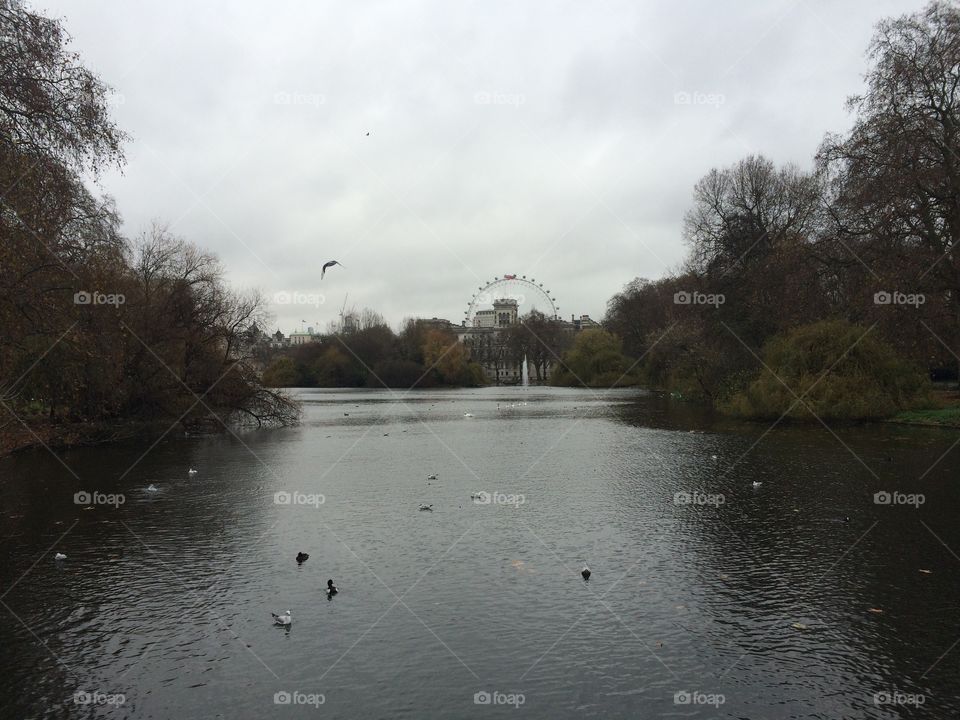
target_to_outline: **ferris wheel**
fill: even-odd
[[[543,283],[538,283],[534,278],[523,275],[508,274],[501,277],[497,277],[478,288],[477,292],[473,294],[464,313],[467,327],[472,325],[477,311],[492,307],[495,301],[504,299],[516,301],[518,306],[518,314],[522,315],[534,310],[541,312],[552,319],[558,317],[559,307],[549,288],[545,288]]]

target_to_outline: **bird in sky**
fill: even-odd
[[[343,267],[337,260],[332,260],[325,263],[322,267],[321,276],[321,280],[324,277],[326,269],[336,265]]]

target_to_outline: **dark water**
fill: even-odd
[[[303,426],[213,438],[174,438],[156,445],[129,445],[70,451],[57,460],[44,450],[1,460],[0,717],[266,718],[467,718],[845,718],[956,717],[960,702],[960,451],[957,432],[889,426],[776,428],[715,422],[695,408],[636,393],[493,388],[458,392],[306,392]],[[124,494],[120,506],[75,504],[79,491]],[[923,494],[923,505],[875,503],[878,491]],[[292,609],[292,629],[272,627],[270,612]],[[277,504],[275,493],[293,493],[312,504]],[[342,589],[330,602],[322,591],[329,577]],[[478,490],[497,494],[489,505],[470,501]],[[488,705],[474,701],[480,692],[497,693]],[[578,574],[585,561],[594,571],[588,583]],[[311,555],[301,567],[293,559],[300,549]]]

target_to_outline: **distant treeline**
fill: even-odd
[[[365,308],[359,329],[348,333],[334,333],[305,344],[263,354],[265,383],[274,387],[361,387],[418,388],[443,386],[458,387],[480,386],[494,381],[497,370],[517,369],[526,359],[530,381],[539,384],[600,387],[636,384],[630,361],[621,351],[621,340],[603,329],[593,328],[575,334],[557,320],[534,311],[522,317],[519,323],[494,333],[484,333],[460,343],[456,334],[430,320],[408,319],[396,335],[378,313]]]
[[[487,383],[482,368],[470,360],[467,349],[453,333],[433,326],[429,321],[407,320],[401,332],[397,335],[377,313],[366,309],[360,327],[353,332],[324,336],[320,340],[289,348],[270,360],[263,374],[264,383],[274,387],[341,387],[402,388],[448,386],[477,386]]]
[[[847,135],[826,135],[810,170],[778,165],[763,157],[750,156],[728,168],[712,170],[697,183],[683,234],[690,251],[683,271],[656,281],[637,279],[609,301],[606,327],[623,339],[625,353],[639,359],[640,380],[688,396],[705,398],[733,412],[753,416],[811,417],[811,411],[853,418],[881,417],[925,402],[927,378],[956,379],[960,352],[960,95],[960,10],[945,2],[933,2],[919,13],[881,22],[869,48],[870,67],[864,93],[847,101],[855,122]]]
[[[243,338],[250,324],[264,318],[260,296],[233,292],[224,284],[220,264],[211,256],[155,227],[134,243],[121,236],[119,216],[110,199],[93,195],[82,178],[96,178],[105,167],[122,165],[125,136],[109,118],[109,89],[65,48],[69,38],[59,22],[28,11],[19,0],[0,2],[0,298],[0,453],[24,445],[121,436],[151,425],[166,431],[193,425],[213,426],[243,417],[255,422],[295,423],[299,410],[287,397],[262,385]]]

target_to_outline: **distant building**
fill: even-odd
[[[278,329],[271,337],[270,342],[270,346],[277,349],[285,347],[289,345],[289,340],[284,336],[282,332]]]
[[[497,298],[493,303],[493,309],[477,310],[470,325],[465,322],[460,326],[453,326],[459,340],[469,347],[471,358],[482,366],[490,381],[499,384],[520,384],[522,380],[522,364],[517,364],[506,346],[505,331],[521,322],[517,300]],[[557,319],[561,328],[572,334],[588,328],[601,327],[598,323],[585,314],[578,317],[571,315],[570,321]],[[547,382],[556,363],[552,361],[542,367],[540,382]],[[530,382],[537,382],[530,370]]]
[[[320,335],[313,332],[313,328],[311,326],[306,332],[300,331],[296,331],[291,333],[288,340],[290,346],[298,346],[319,341],[321,337]]]
[[[590,328],[598,328],[602,326],[597,322],[591,319],[589,315],[584,314],[578,319],[572,314],[570,323],[575,331]]]
[[[419,325],[428,329],[445,331],[450,332],[456,332],[459,328],[448,320],[435,317],[428,319],[416,319]]]

